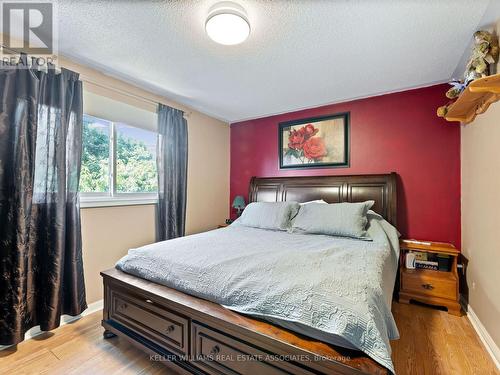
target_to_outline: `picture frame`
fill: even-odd
[[[293,120],[279,123],[278,132],[278,137],[279,169],[305,169],[328,168],[336,168],[349,167],[350,159],[350,112],[343,112],[330,115]]]

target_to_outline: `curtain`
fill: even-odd
[[[51,330],[59,326],[61,314],[78,315],[87,307],[84,287],[78,193],[82,146],[82,86],[77,74],[63,68],[60,74],[51,69],[47,72],[35,71],[26,68],[26,63],[18,66],[3,66],[0,70],[0,345],[11,345],[22,341],[27,330],[39,324],[42,331]]]
[[[187,134],[187,123],[182,111],[160,104],[159,103],[158,111],[157,167],[158,177],[158,223],[157,238],[161,241],[178,237],[183,236],[185,231],[187,172],[188,143]]]

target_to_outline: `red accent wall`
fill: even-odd
[[[429,87],[331,105],[231,124],[231,158],[230,199],[237,195],[244,195],[247,200],[250,177],[303,176],[387,173],[394,171],[398,173],[398,230],[406,237],[428,240],[450,242],[460,247],[461,235],[460,230],[460,129],[456,123],[449,123],[436,116],[436,108],[446,102],[444,94],[448,86],[438,85]],[[351,120],[350,157],[350,168],[296,170],[280,170],[278,158],[278,124],[283,121],[331,114],[350,111]]]

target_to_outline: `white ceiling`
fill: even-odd
[[[299,1],[235,0],[246,9],[252,30],[248,41],[238,46],[222,46],[211,41],[204,32],[204,22],[209,8],[219,0],[149,1],[92,1],[60,0],[58,5],[59,21],[59,52],[118,77],[128,79],[143,87],[218,118],[231,122],[311,107],[441,82],[451,77],[470,42],[472,34],[483,18],[490,0],[305,0]]]

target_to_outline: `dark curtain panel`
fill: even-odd
[[[78,192],[82,146],[82,87],[77,73],[63,69],[60,74],[51,69],[47,72],[31,71],[21,67],[3,66],[0,70],[0,270],[0,345],[15,344],[23,340],[25,331],[39,324],[42,330],[51,330],[59,326],[61,314],[79,315],[86,307],[83,273]]]
[[[185,232],[187,173],[188,142],[187,135],[187,123],[182,111],[160,104],[159,103],[158,111],[157,167],[158,173],[158,190],[159,194],[158,211],[158,240],[165,240],[183,236]]]

